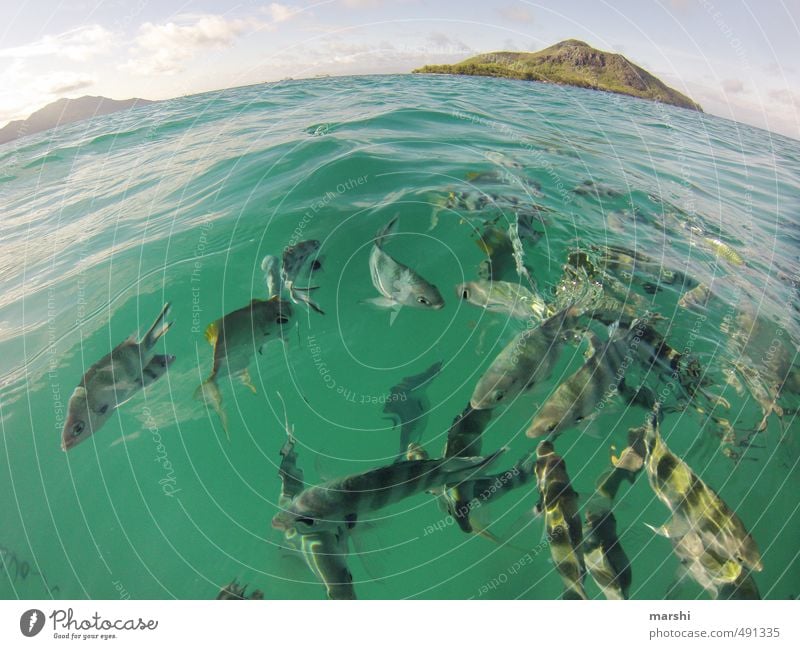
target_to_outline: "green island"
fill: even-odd
[[[612,92],[660,102],[702,112],[701,106],[685,95],[668,86],[656,77],[619,54],[598,50],[579,40],[569,39],[537,52],[500,51],[477,55],[455,64],[429,65],[413,70],[414,73],[466,75],[500,77],[524,80],[546,82]]]

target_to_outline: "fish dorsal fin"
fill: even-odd
[[[218,339],[219,333],[219,329],[216,321],[211,323],[206,327],[205,334],[206,339],[212,346],[216,345]]]

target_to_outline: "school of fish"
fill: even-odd
[[[623,545],[629,512],[615,512],[619,489],[643,472],[654,497],[666,507],[667,523],[647,526],[668,541],[684,573],[714,598],[759,598],[755,577],[765,566],[758,544],[736,512],[681,458],[668,449],[661,427],[668,413],[699,413],[720,437],[722,454],[739,463],[773,417],[782,421],[787,400],[800,395],[800,371],[795,363],[797,348],[786,335],[775,346],[775,324],[757,316],[755,307],[744,302],[728,324],[730,345],[716,374],[670,344],[671,321],[649,310],[648,296],[675,284],[685,288],[675,309],[703,314],[724,288],[697,281],[643,253],[610,245],[577,247],[564,260],[562,278],[547,295],[537,288],[535,256],[551,211],[535,204],[536,182],[516,183],[527,191],[531,203],[500,194],[451,192],[436,203],[431,228],[452,211],[469,223],[485,256],[472,279],[454,287],[457,300],[515,323],[503,348],[490,360],[446,434],[440,455],[425,449],[426,418],[431,406],[427,390],[443,371],[442,358],[389,386],[383,413],[398,433],[395,462],[309,485],[299,464],[294,429],[285,415],[285,432],[276,461],[281,484],[270,519],[285,551],[299,558],[330,599],[356,599],[356,585],[349,567],[360,528],[376,523],[382,510],[407,499],[435,498],[462,533],[478,535],[493,543],[517,547],[491,531],[483,508],[516,489],[528,494],[531,515],[540,525],[565,599],[588,599],[587,577],[607,600],[635,597],[637,579]],[[221,394],[239,383],[256,393],[248,370],[258,355],[267,357],[272,340],[286,341],[301,304],[324,318],[325,310],[310,297],[323,267],[319,240],[299,241],[263,258],[265,295],[209,323],[205,336],[212,349],[212,370],[194,394],[216,417],[230,440],[230,425]],[[141,340],[132,335],[89,368],[72,394],[60,442],[66,452],[98,432],[118,409],[144,389],[158,390],[176,357],[155,352],[157,344],[172,327],[167,303]],[[394,257],[403,258],[397,215],[378,225],[369,256],[368,276],[379,295],[364,302],[390,311],[390,326],[404,307],[416,309],[433,323],[446,302],[436,284]],[[571,431],[589,432],[602,410],[615,407],[640,409],[643,425],[629,431],[626,447],[598,469],[594,490],[583,495],[574,489],[564,457],[558,451],[561,436]],[[528,419],[518,422],[532,446],[515,463],[504,464],[507,447],[483,449],[483,436],[500,410],[522,403]],[[763,418],[744,431],[735,429],[724,414],[731,404],[712,390],[717,374],[740,395],[748,391],[762,408]],[[718,263],[740,267],[747,262],[717,235],[676,221],[670,227],[692,228],[696,243]],[[470,179],[475,187],[518,173],[520,166],[502,154],[487,151],[486,158],[504,171],[475,173]],[[583,353],[583,361],[537,404],[532,397],[551,377],[567,353]],[[235,580],[221,588],[218,599],[261,599],[265,594],[259,589],[250,594]],[[577,197],[613,196],[616,190],[587,181],[573,190]],[[608,228],[624,227],[632,215],[609,213]],[[481,217],[489,209],[498,209],[510,219]]]

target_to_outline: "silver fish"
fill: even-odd
[[[533,329],[527,328],[515,337],[497,356],[479,380],[473,392],[470,403],[474,409],[486,409],[493,408],[503,401],[508,403],[525,390],[532,388],[536,383],[548,378],[558,358],[564,339],[576,324],[581,311],[569,307],[552,316]]]
[[[329,481],[317,486],[307,488],[272,519],[273,527],[284,530],[295,529],[301,534],[323,530],[335,529],[341,525],[354,526],[359,515],[375,511],[432,488],[470,478],[483,471],[507,449],[504,448],[487,457],[403,461],[361,473]]]
[[[492,312],[501,313],[515,318],[541,321],[546,316],[547,306],[541,297],[520,284],[509,282],[479,280],[456,285],[456,294],[462,299],[474,305]]]
[[[591,355],[577,371],[560,384],[539,409],[526,432],[526,436],[534,438],[547,435],[554,438],[562,432],[577,425],[595,413],[599,403],[616,395],[624,379],[626,356],[629,346],[628,337],[612,338],[604,344],[593,334],[589,334],[591,350]]]
[[[400,447],[398,459],[402,458],[406,453],[410,443],[418,443],[421,438],[430,405],[424,390],[429,383],[441,370],[442,362],[438,361],[432,365],[422,373],[405,378],[398,384],[392,387],[388,398],[383,410],[400,429]]]
[[[205,332],[206,339],[213,347],[213,365],[211,374],[195,392],[195,398],[211,405],[219,417],[223,428],[228,436],[228,427],[227,416],[222,406],[222,399],[218,384],[218,380],[227,376],[237,376],[254,394],[256,390],[250,379],[248,368],[256,350],[260,353],[264,346],[272,340],[285,338],[288,324],[293,314],[292,305],[276,296],[267,301],[255,299],[248,305],[230,313],[208,325]]]
[[[265,275],[265,281],[267,292],[267,299],[279,296],[281,291],[281,262],[276,255],[266,255],[261,262],[261,268]]]
[[[303,302],[320,314],[325,313],[307,294],[319,287],[296,287],[296,281],[308,261],[319,252],[320,242],[316,240],[307,240],[285,248],[282,256],[281,271],[281,279],[284,285],[289,292],[291,301],[295,303]],[[313,269],[318,260],[314,259],[311,263],[311,268]]]
[[[91,366],[75,389],[68,403],[67,415],[62,434],[62,450],[68,451],[96,432],[112,415],[114,410],[134,396],[141,390],[162,376],[174,357],[155,355],[154,350],[157,341],[172,327],[172,322],[164,323],[170,306],[167,302],[151,327],[140,341],[133,335],[113,349],[110,353]]]
[[[369,261],[372,283],[381,294],[382,296],[365,301],[379,307],[394,309],[391,318],[393,323],[399,309],[405,306],[430,309],[441,309],[444,305],[444,300],[436,287],[410,268],[395,260],[383,250],[384,238],[393,232],[397,223],[397,216],[377,233]]]

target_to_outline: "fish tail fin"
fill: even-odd
[[[212,407],[218,416],[221,424],[228,440],[230,440],[227,415],[224,410],[222,404],[222,396],[214,377],[210,377],[197,388],[194,394],[195,399],[202,402],[206,405]]]
[[[145,349],[151,349],[156,343],[169,329],[174,322],[165,322],[165,318],[169,314],[170,308],[170,303],[166,302],[157,318],[142,339],[141,343]]]
[[[379,248],[381,248],[383,244],[383,239],[388,235],[394,232],[396,228],[399,216],[395,215],[389,222],[376,233],[375,241],[375,245]]]
[[[473,519],[470,519],[470,524],[475,534],[484,538],[501,547],[507,547],[521,552],[528,553],[532,551],[531,548],[527,548],[511,543],[508,539],[497,536],[488,530],[484,524]]]

